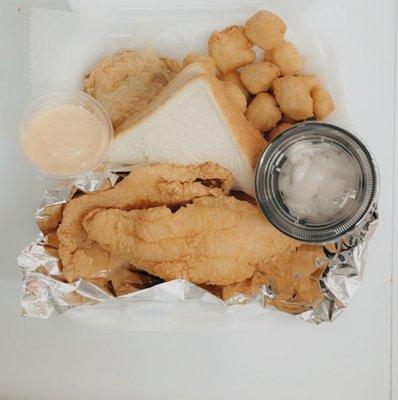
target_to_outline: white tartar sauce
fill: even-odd
[[[300,218],[321,219],[330,218],[343,208],[349,198],[354,197],[358,188],[358,176],[350,156],[341,150],[324,143],[315,144],[303,143],[298,143],[292,146],[286,154],[286,160],[281,167],[279,179],[279,188],[285,204],[293,215]]]

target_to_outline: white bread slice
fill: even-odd
[[[176,77],[177,82],[172,81],[149,106],[145,113],[138,119],[127,121],[112,142],[108,162],[126,164],[147,163],[156,163],[197,164],[211,161],[228,169],[234,177],[234,189],[243,191],[254,197],[254,170],[258,157],[266,143],[259,132],[249,123],[243,113],[227,100],[222,83],[212,74],[204,73],[181,84],[186,79]],[[176,89],[170,91],[169,85]]]
[[[189,81],[194,78],[200,75],[208,73],[207,67],[202,63],[196,62],[187,66],[173,79],[169,83],[151,102],[149,105],[151,109],[155,106],[160,104],[165,101],[169,97],[176,91],[185,85]],[[145,114],[149,111],[149,107],[143,110]]]
[[[126,126],[131,126],[133,122],[140,119],[152,111],[163,103],[176,91],[182,87],[190,80],[200,75],[208,73],[208,69],[204,64],[199,62],[195,62],[187,66],[173,79],[169,83],[140,113],[136,114],[133,118],[128,120],[118,128],[117,133],[125,129]]]

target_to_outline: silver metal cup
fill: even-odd
[[[285,131],[270,143],[261,156],[256,169],[255,178],[256,196],[260,208],[271,223],[282,232],[291,237],[304,242],[323,243],[333,241],[348,233],[359,226],[377,199],[378,194],[379,178],[377,166],[373,156],[360,139],[352,133],[338,126],[326,123],[316,122],[305,122],[296,125]],[[306,149],[318,150],[326,147],[331,151],[338,151],[345,161],[345,168],[352,178],[352,187],[347,188],[347,193],[335,212],[330,215],[316,216],[295,210],[287,202],[280,184],[282,175],[289,160],[289,154]]]

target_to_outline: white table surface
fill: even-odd
[[[32,216],[39,200],[33,174],[26,165],[17,146],[16,123],[30,96],[28,56],[29,7],[38,5],[65,8],[65,1],[38,1],[0,0],[0,210],[0,399],[77,399],[256,399],[260,397],[272,399],[377,400],[398,399],[397,285],[392,296],[393,248],[392,244],[393,220],[397,229],[397,215],[393,213],[393,177],[394,131],[395,52],[395,0],[333,0],[294,0],[303,7],[303,14],[312,28],[335,39],[349,114],[355,126],[373,150],[379,162],[382,180],[380,207],[381,222],[369,249],[368,264],[364,280],[349,309],[332,324],[314,326],[273,313],[265,315],[257,324],[222,332],[180,333],[141,333],[96,330],[80,326],[63,317],[46,320],[24,319],[19,317],[18,304],[21,292],[20,278],[15,259],[22,247],[36,235]]]

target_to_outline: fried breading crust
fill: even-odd
[[[166,280],[182,278],[197,284],[226,285],[242,281],[251,277],[256,269],[263,268],[265,264],[271,263],[281,254],[288,252],[297,246],[297,242],[276,230],[264,217],[258,207],[228,196],[207,197],[193,199],[192,203],[182,207],[174,212],[165,206],[133,211],[97,209],[93,211],[85,217],[83,224],[89,239],[99,244],[103,249],[145,271]]]
[[[62,221],[57,232],[60,243],[59,248],[59,254],[62,262],[64,276],[69,282],[79,278],[104,276],[122,266],[124,262],[116,256],[111,255],[105,251],[93,241],[88,240],[82,225],[83,218],[92,210],[98,208],[112,208],[128,210],[163,205],[174,206],[184,204],[197,197],[208,196],[216,196],[228,193],[232,185],[232,177],[229,171],[215,164],[207,163],[202,165],[188,166],[164,164],[137,166],[133,168],[130,174],[113,188],[98,193],[84,195],[71,200],[64,208]]]
[[[314,112],[315,117],[319,120],[325,119],[328,115],[334,111],[335,107],[334,103],[332,98],[326,89],[321,86],[316,86],[311,92],[311,96],[313,100]]]
[[[172,80],[176,73],[168,67],[171,61],[163,62],[150,51],[135,51],[123,50],[110,57],[102,59],[88,75],[84,82],[86,92],[98,100],[104,106],[108,113],[116,130],[128,119],[142,111],[149,102]]]
[[[266,50],[271,49],[282,43],[286,30],[286,26],[280,17],[268,11],[263,10],[258,12],[246,22],[245,33],[249,40],[258,46]]]
[[[265,61],[268,61],[276,65],[279,69],[282,75],[290,75],[300,74],[302,67],[302,61],[300,55],[297,50],[295,46],[290,42],[284,41],[279,45],[270,50],[265,51]]]
[[[247,108],[246,116],[248,120],[252,123],[255,128],[261,131],[267,131],[273,128],[278,123],[282,116],[281,112],[275,99],[271,94],[262,92],[257,95],[252,101]]]
[[[251,94],[257,94],[264,91],[264,92],[270,89],[273,81],[275,79],[280,75],[279,70],[277,66],[269,62],[259,63],[250,65],[243,68],[240,73],[240,77],[244,86],[248,89]]]
[[[287,75],[273,80],[273,91],[276,99],[284,115],[295,120],[304,120],[314,116],[313,103],[310,92],[310,84],[299,76]]]
[[[217,31],[211,35],[208,43],[209,53],[215,60],[218,68],[224,75],[238,68],[253,62],[255,58],[255,53],[251,50],[252,44],[246,37],[243,32],[243,28],[239,26],[231,26],[219,32]]]

